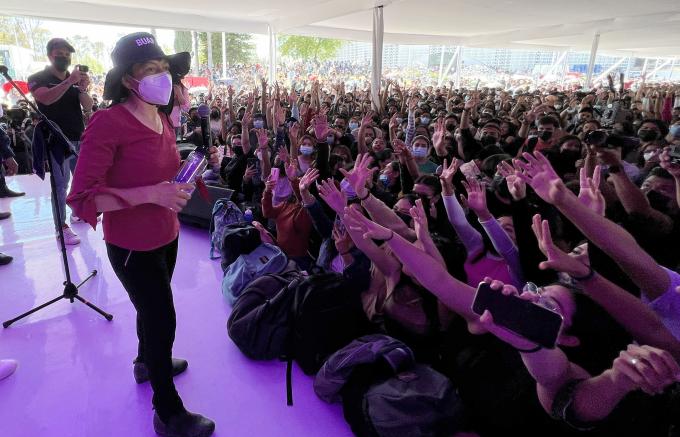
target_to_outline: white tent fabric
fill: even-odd
[[[680,57],[680,0],[575,0],[559,3],[534,0],[329,0],[321,2],[314,0],[260,0],[256,3],[227,0],[193,3],[182,0],[34,0],[2,0],[1,14],[24,15],[69,20],[209,31],[241,32],[267,34],[269,26],[277,33],[303,34],[366,41],[372,41],[373,7],[384,5],[385,43],[454,45],[470,47],[486,47],[589,51],[595,34],[600,33],[599,52],[612,55],[647,57]]]
[[[383,46],[384,28],[384,24],[383,7],[376,7],[373,11],[373,27],[372,50],[372,65],[371,88],[371,96],[373,108],[375,111],[379,111],[382,106],[380,102],[381,79]]]

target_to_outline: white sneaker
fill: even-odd
[[[18,365],[17,361],[9,359],[4,360],[0,360],[0,380],[8,377],[14,373]]]
[[[66,225],[65,225],[63,229],[64,240],[66,245],[76,245],[80,243],[80,239],[77,234],[75,234],[71,228]]]

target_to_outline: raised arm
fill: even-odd
[[[348,232],[357,248],[363,252],[375,265],[386,278],[389,278],[399,274],[402,265],[393,257],[387,254],[383,248],[377,246],[372,239],[378,239],[386,240],[394,236],[394,232],[383,228],[381,233],[376,232],[368,233],[362,225],[364,217],[357,209],[349,207],[344,210],[343,221]]]
[[[650,300],[654,300],[664,294],[670,285],[670,279],[664,269],[656,263],[652,257],[643,250],[626,230],[583,205],[578,199],[565,185],[553,169],[545,156],[538,152],[533,154],[523,153],[526,163],[519,160],[514,161],[517,168],[521,170],[518,174],[524,181],[528,183],[543,200],[556,206],[588,239],[599,247],[619,265]]]

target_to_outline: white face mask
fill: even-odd
[[[418,158],[427,156],[428,149],[423,147],[414,147],[412,153],[414,157],[418,157]]]
[[[138,89],[134,92],[144,101],[153,105],[167,105],[169,102],[171,94],[173,90],[172,82],[172,78],[169,72],[163,72],[156,74],[147,76],[139,80],[132,78],[131,79],[138,83]]]
[[[308,156],[313,154],[314,148],[311,146],[300,146],[300,153],[303,155]]]

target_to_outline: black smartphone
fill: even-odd
[[[495,323],[545,348],[554,348],[563,322],[561,315],[544,307],[522,299],[516,296],[507,296],[498,291],[492,290],[489,284],[480,282],[472,307],[473,312],[481,316],[485,310],[489,310],[493,317]]]
[[[250,167],[256,167],[258,162],[258,159],[256,158],[248,158],[247,161],[247,166]]]
[[[89,67],[85,65],[79,65],[79,71],[85,73],[89,72]]]

